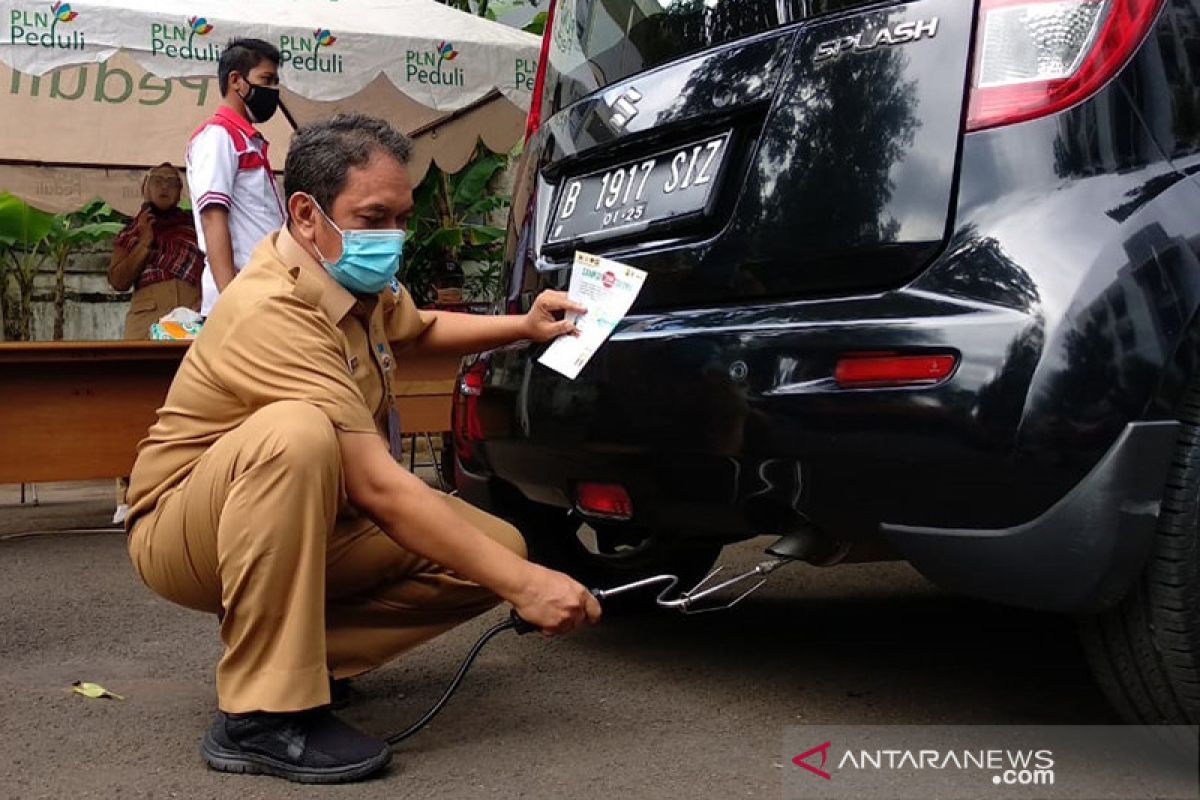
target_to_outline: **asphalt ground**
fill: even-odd
[[[768,586],[729,612],[685,618],[665,612],[605,621],[593,629],[561,639],[504,634],[487,647],[456,697],[431,726],[401,746],[386,776],[354,786],[304,788],[272,778],[212,774],[200,761],[198,745],[215,709],[213,670],[219,651],[215,619],[163,602],[140,584],[127,559],[123,534],[110,532],[64,533],[62,527],[103,528],[111,514],[111,483],[41,487],[39,507],[19,506],[16,486],[0,491],[0,798],[570,798],[779,798],[785,727],[800,724],[1104,724],[1116,722],[1089,676],[1070,620],[995,606],[940,592],[902,563],[821,569],[798,565],[779,571]],[[505,615],[499,608],[357,682],[359,697],[343,716],[371,733],[389,734],[419,717],[437,696],[476,636]],[[76,680],[92,681],[125,696],[124,701],[84,699],[68,689]],[[729,548],[723,560],[733,566],[754,564],[766,539]]]

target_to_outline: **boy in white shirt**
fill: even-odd
[[[201,282],[202,295],[201,314],[207,318],[218,296],[249,259],[252,251],[263,238],[281,228],[285,220],[283,204],[268,159],[268,143],[254,125],[266,122],[278,109],[280,52],[273,45],[258,39],[233,39],[226,45],[218,64],[218,84],[223,97],[219,109],[193,134],[186,153],[187,176],[199,247],[207,256]]]

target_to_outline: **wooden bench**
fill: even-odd
[[[152,423],[189,343],[182,342],[117,341],[110,342],[0,343],[0,484],[99,479],[129,474],[138,444]],[[403,434],[446,431],[450,426],[451,397],[458,364],[457,358],[417,359],[398,358],[404,379],[393,381]]]

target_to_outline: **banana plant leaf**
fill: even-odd
[[[42,242],[50,231],[54,219],[51,215],[33,208],[18,198],[8,193],[0,193],[0,237],[9,247],[24,248],[32,248]]]
[[[498,171],[504,168],[507,160],[505,156],[496,154],[486,154],[476,159],[463,171],[451,178],[454,187],[452,196],[454,207],[464,210],[486,196],[488,186]]]

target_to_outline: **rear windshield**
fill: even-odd
[[[552,32],[544,101],[552,113],[614,82],[678,58],[803,19],[870,2],[872,0],[558,0]]]

